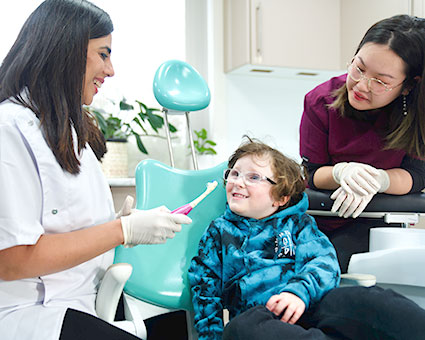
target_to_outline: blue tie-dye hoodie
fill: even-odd
[[[317,227],[315,220],[305,213],[309,204],[305,193],[303,197],[296,205],[289,207],[261,220],[242,217],[232,212],[227,206],[224,214],[212,222],[201,239],[198,255],[193,258],[189,270],[189,279],[192,289],[195,314],[195,327],[199,335],[199,340],[208,339],[221,339],[223,329],[222,312],[224,308],[228,309],[231,318],[256,305],[265,305],[271,296],[284,292],[293,293],[303,300],[307,308],[318,301],[330,290],[338,286],[340,278],[340,270],[334,248],[328,239]]]

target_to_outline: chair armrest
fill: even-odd
[[[341,274],[341,281],[340,286],[362,286],[367,287],[374,286],[376,283],[376,278],[374,275],[368,274],[366,274],[344,273],[346,274]]]
[[[119,299],[122,293],[124,285],[129,278],[132,272],[132,266],[127,263],[117,263],[110,266],[107,270],[99,287],[96,299],[96,306],[95,306],[98,317],[110,323],[113,323]]]
[[[348,268],[348,272],[353,272],[372,273],[376,276],[378,284],[381,283],[425,287],[425,273],[423,269],[423,263],[425,256],[425,247],[415,248],[396,248],[363,253],[352,254]]]
[[[421,213],[425,212],[425,193],[419,192],[421,193],[414,193],[402,195],[376,194],[364,210],[366,212],[398,212]],[[333,191],[323,190],[319,190],[305,189],[309,199],[309,209],[313,210],[330,211],[334,202],[330,197]]]

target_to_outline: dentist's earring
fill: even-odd
[[[402,103],[403,109],[402,107],[403,114],[405,117],[408,113],[407,104],[407,99],[405,95],[403,95],[402,99]]]

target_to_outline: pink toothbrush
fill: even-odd
[[[201,194],[201,195],[191,202],[180,207],[172,211],[171,213],[175,213],[184,214],[186,215],[200,202],[211,192],[215,189],[217,185],[217,181],[212,181],[214,182],[208,182],[207,184],[207,188],[204,193]]]

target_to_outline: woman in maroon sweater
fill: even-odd
[[[425,101],[424,96],[425,20],[407,15],[399,15],[378,22],[369,29],[362,40],[353,59],[348,63],[348,74],[333,78],[317,87],[306,95],[303,115],[300,127],[300,153],[309,175],[309,186],[314,189],[336,190],[331,196],[335,201],[332,211],[338,211],[340,217],[357,217],[377,192],[398,195],[421,191],[425,186]],[[369,228],[378,224],[361,219],[347,220],[336,218],[318,218],[318,225],[329,237],[337,250],[342,272],[346,272],[350,255],[368,250]]]

